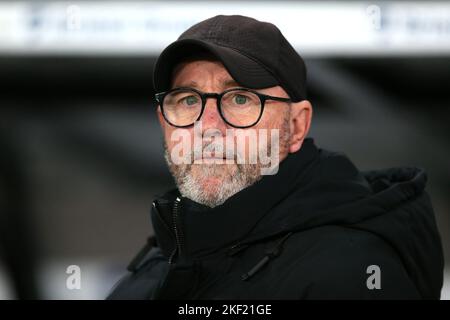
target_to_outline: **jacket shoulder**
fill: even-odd
[[[156,291],[165,275],[168,271],[168,265],[167,260],[161,252],[160,248],[156,247],[151,250],[139,264],[134,271],[130,272],[124,276],[118,282],[113,288],[107,298],[107,300],[126,300],[131,299],[136,300],[151,299]]]
[[[352,228],[335,226],[328,226],[319,231],[322,235],[305,255],[298,260],[300,273],[310,275],[308,284],[301,294],[302,298],[311,299],[418,299],[420,296],[414,284],[408,275],[398,254],[392,246],[383,239],[369,232]]]

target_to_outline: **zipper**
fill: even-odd
[[[176,257],[181,255],[183,246],[184,246],[184,238],[181,227],[180,226],[180,214],[181,200],[178,196],[174,203],[172,213],[172,217],[173,229],[175,236],[176,241],[176,245],[174,249],[169,258],[169,264],[173,264]]]
[[[166,228],[169,233],[171,234],[174,239],[176,243],[174,247],[174,249],[169,256],[168,264],[172,264],[176,254],[178,250],[178,242],[179,242],[173,234],[172,231],[173,228],[170,227],[161,216],[156,204],[155,200],[152,204],[157,215],[158,215],[161,222]]]

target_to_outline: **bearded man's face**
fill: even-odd
[[[159,108],[158,113],[164,135],[165,155],[166,160],[180,192],[183,196],[202,204],[212,207],[220,205],[233,195],[258,181],[263,175],[268,166],[273,166],[278,164],[261,163],[261,156],[264,152],[266,156],[275,153],[277,162],[283,160],[289,152],[290,134],[290,104],[282,102],[267,100],[261,118],[255,126],[244,129],[236,129],[227,124],[220,116],[216,99],[210,98],[206,103],[200,122],[201,130],[194,130],[194,126],[186,128],[176,128],[165,121]],[[231,88],[240,87],[220,62],[210,59],[204,59],[183,62],[175,68],[172,79],[172,88],[181,87],[187,87],[196,89],[202,92],[214,92],[219,93]],[[281,87],[277,86],[256,91],[268,95],[288,98],[287,94]],[[173,137],[189,136],[188,147],[180,150],[180,140]],[[181,157],[189,160],[182,163],[173,157]],[[239,135],[244,136],[241,140]]]

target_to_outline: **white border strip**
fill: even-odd
[[[418,54],[445,55],[450,54],[450,2],[297,2],[192,2],[94,1],[87,2],[79,1],[66,2],[44,1],[12,2],[0,2],[0,54],[44,54],[97,55],[156,55],[192,24],[218,14],[243,14],[276,24],[291,43],[302,54],[311,56],[322,55],[414,55]]]

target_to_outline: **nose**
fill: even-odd
[[[212,97],[208,97],[206,101],[205,107],[201,118],[203,131],[210,129],[220,130],[220,131],[224,136],[226,131],[227,126],[220,115],[217,104],[218,103],[217,99]]]

